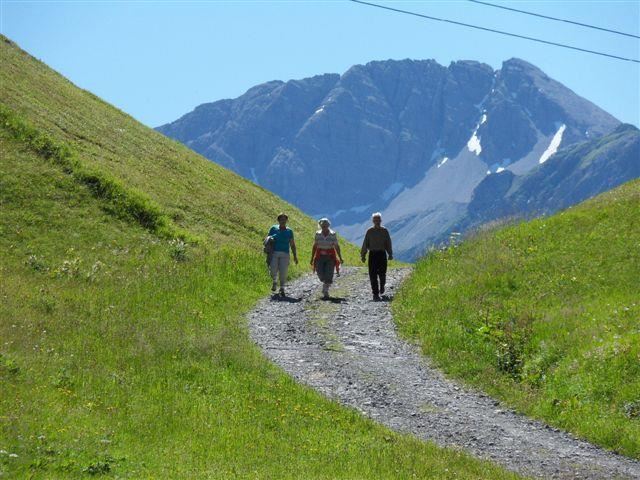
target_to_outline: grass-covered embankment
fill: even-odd
[[[9,478],[76,478],[101,474],[121,478],[450,478],[515,478],[497,467],[393,433],[299,385],[265,360],[248,338],[244,315],[269,288],[259,244],[277,211],[288,210],[301,247],[301,260],[307,260],[314,222],[270,193],[220,168],[149,129],[67,81],[0,36],[0,101],[2,113],[0,132],[0,332],[0,474]],[[358,258],[354,248],[346,247],[350,262]]]
[[[636,458],[640,456],[640,181],[634,181],[559,214],[495,231],[482,233],[454,248],[431,253],[417,264],[415,274],[404,286],[394,305],[396,317],[403,334],[418,341],[426,354],[432,357],[448,374],[481,388],[518,409],[605,447]]]

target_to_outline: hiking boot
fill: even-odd
[[[285,291],[284,287],[281,287],[280,290],[280,296],[285,297]]]
[[[271,291],[274,292],[276,291],[277,287],[277,286],[276,282],[273,282],[271,287]]]
[[[381,297],[377,294],[373,294],[373,301],[380,301],[381,299]]]

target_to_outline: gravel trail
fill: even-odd
[[[640,462],[605,451],[568,434],[512,412],[491,398],[447,379],[413,346],[398,338],[388,304],[401,281],[410,273],[410,269],[389,270],[385,301],[372,302],[365,268],[345,268],[332,289],[330,300],[321,300],[321,285],[315,276],[306,275],[289,286],[286,299],[265,298],[248,317],[251,336],[270,359],[299,381],[397,431],[413,434],[443,446],[461,448],[478,457],[494,460],[507,468],[532,477],[560,479],[640,479]]]

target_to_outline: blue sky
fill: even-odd
[[[148,125],[153,127],[174,120],[201,103],[239,96],[250,87],[269,80],[301,78],[327,72],[342,73],[355,64],[392,58],[434,59],[444,65],[459,59],[474,59],[500,69],[501,62],[515,56],[535,64],[552,77],[624,121],[640,126],[640,63],[624,62],[384,11],[342,0],[328,1],[20,1],[1,0],[0,29],[6,36],[83,88],[89,90]],[[397,1],[380,3],[433,16],[442,17],[634,58],[640,58],[640,40],[503,11],[465,1]],[[572,1],[506,1],[499,4],[638,34],[640,30],[640,1]]]

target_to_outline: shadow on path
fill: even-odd
[[[279,294],[272,294],[271,297],[271,301],[277,302],[294,303],[298,303],[302,301],[302,298],[296,298],[288,296],[287,295],[283,296]]]
[[[329,302],[337,304],[346,303],[347,301],[347,299],[343,297],[333,297],[331,296],[327,298],[321,298],[320,300],[322,301]]]

